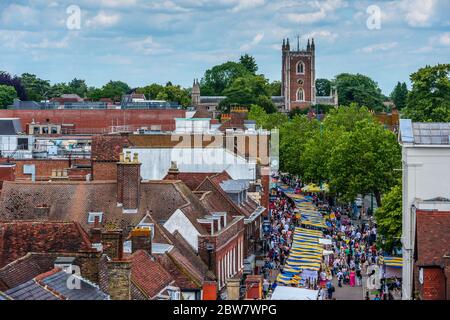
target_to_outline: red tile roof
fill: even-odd
[[[30,252],[58,252],[65,253],[69,252],[96,251],[92,247],[87,234],[77,222],[54,222],[32,221],[13,221],[11,222],[0,222],[0,268],[11,262],[25,255]]]
[[[132,265],[131,270],[131,278],[134,284],[150,299],[152,299],[165,288],[173,283],[174,281],[173,277],[163,268],[163,266],[152,257],[145,250],[139,250],[131,255],[131,261]]]
[[[195,190],[207,177],[215,175],[217,173],[208,173],[188,172],[180,172],[178,175],[178,180],[180,180],[184,182],[191,190]],[[164,180],[170,180],[167,174],[163,179]]]
[[[416,215],[417,261],[418,265],[425,266],[436,265],[441,266],[445,266],[444,255],[450,255],[450,212],[428,211],[417,210]]]

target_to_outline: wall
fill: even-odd
[[[198,239],[199,233],[194,226],[180,209],[177,209],[164,224],[164,226],[169,232],[173,234],[177,230],[182,236],[192,247],[196,251],[198,251]]]
[[[70,167],[68,159],[16,159],[13,161],[16,165],[16,179],[31,179],[31,175],[23,173],[23,165],[35,165],[36,175],[36,180],[42,179],[47,180],[52,174],[52,169],[67,169]],[[77,164],[90,164],[90,159],[74,159],[70,161],[72,165]]]
[[[108,130],[110,126],[124,125],[133,126],[139,126],[161,125],[161,129],[170,131],[175,129],[175,123],[174,118],[184,118],[187,111],[174,109],[163,110],[159,109],[135,110],[113,110],[109,109],[103,110],[79,110],[57,109],[55,110],[0,110],[0,118],[20,118],[22,126],[25,129],[27,124],[33,121],[41,123],[50,122],[54,124],[74,124],[76,133],[101,133]]]
[[[244,158],[235,156],[230,152],[224,149],[218,148],[192,148],[125,148],[124,152],[129,151],[133,154],[138,153],[139,160],[142,164],[141,169],[141,177],[145,180],[160,180],[164,178],[167,173],[172,161],[176,161],[180,172],[208,172],[219,173],[225,171],[234,179],[245,179],[254,180],[256,176],[256,164],[248,163]]]
[[[403,291],[402,298],[409,301],[412,297],[413,269],[413,259],[415,235],[415,216],[412,207],[415,199],[429,200],[438,197],[450,198],[450,190],[449,186],[450,176],[450,146],[415,146],[407,144],[403,144],[402,152],[403,170],[403,201],[402,242],[403,246],[402,250],[404,259],[402,276],[403,280]]]
[[[444,270],[438,267],[429,268],[424,268],[423,274],[424,282],[420,289],[420,295],[423,300],[446,300],[446,281],[444,273]]]

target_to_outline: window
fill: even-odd
[[[297,73],[298,74],[304,74],[305,66],[303,62],[301,61],[300,60],[297,64],[297,69],[296,67]]]
[[[58,132],[58,128],[56,127],[51,127],[51,134],[57,134]]]
[[[47,127],[42,127],[42,133],[44,134],[48,134],[49,132],[49,128]]]
[[[297,101],[305,101],[304,96],[304,90],[301,88],[299,88],[297,92]]]
[[[20,150],[28,150],[28,138],[18,138],[18,142],[17,140],[18,145],[17,149]]]
[[[297,82],[299,85],[303,85],[304,83],[305,82],[301,79],[298,79]]]
[[[40,127],[38,126],[34,126],[33,129],[33,134],[40,134]]]
[[[103,214],[102,212],[89,212],[88,220],[88,224],[94,224],[95,222],[95,218],[98,217],[98,222],[100,223],[102,222],[102,218]]]

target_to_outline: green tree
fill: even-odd
[[[51,86],[49,81],[38,78],[36,75],[28,73],[23,73],[20,78],[21,82],[25,89],[28,99],[32,101],[40,101],[48,98],[50,93]]]
[[[382,111],[384,107],[383,104],[383,96],[380,89],[375,81],[368,77],[360,74],[353,75],[355,74],[342,73],[337,76],[335,82],[337,87],[340,105],[349,105],[352,103],[356,103],[360,106],[365,106],[374,111]]]
[[[317,96],[329,96],[331,91],[331,81],[327,79],[317,79],[315,84],[316,86],[316,92]]]
[[[376,210],[375,215],[377,223],[378,231],[384,240],[384,243],[378,243],[385,251],[391,252],[395,246],[399,246],[402,232],[402,189],[401,182],[390,189],[383,197],[382,206]]]
[[[86,97],[88,90],[85,80],[74,78],[74,79],[70,81],[67,85],[69,90],[71,91],[70,93],[76,94],[82,98]]]
[[[105,84],[102,88],[102,97],[104,98],[108,98],[112,99],[116,101],[120,101],[123,94],[127,94],[130,90],[130,87],[125,83],[121,81],[112,81],[112,80]]]
[[[386,129],[373,118],[371,119],[365,119],[357,122],[354,130],[342,133],[338,137],[335,141],[328,162],[328,169],[330,182],[330,186],[334,192],[339,194],[340,198],[345,201],[353,201],[358,194],[374,194],[377,201],[377,205],[381,207],[381,195],[395,185],[399,172],[394,170],[401,167],[401,154],[396,135]]]
[[[227,98],[220,103],[221,110],[228,110],[230,106],[234,105],[247,106],[254,104],[260,105],[262,107],[269,113],[277,112],[275,106],[270,98],[270,92],[268,84],[268,80],[261,75],[247,75],[243,77],[236,78],[230,86],[225,89],[223,93]]]
[[[228,88],[237,78],[246,76],[251,74],[246,68],[243,64],[235,62],[227,62],[220,65],[215,66],[212,68],[207,70],[205,74],[200,83],[202,95],[209,96],[219,96],[224,95],[224,90]]]
[[[281,81],[274,81],[270,83],[269,86],[270,95],[273,96],[278,96],[282,95],[281,90]]]
[[[161,85],[156,83],[154,83],[147,86],[143,87],[137,89],[136,92],[140,94],[144,94],[148,99],[156,99],[156,98],[160,92],[164,90],[164,86]]]
[[[258,127],[263,128],[269,130],[276,128],[280,128],[288,122],[288,118],[285,114],[276,112],[268,114],[265,109],[259,105],[251,105],[248,118],[251,120],[255,120]]]
[[[390,96],[395,105],[399,110],[403,109],[406,105],[407,98],[408,94],[408,91],[406,83],[402,83],[398,82]]]
[[[12,104],[15,98],[17,98],[17,93],[14,87],[5,85],[0,85],[0,108],[4,109],[8,106]]]
[[[450,64],[439,64],[435,66],[427,66],[418,70],[410,76],[411,81],[413,85],[408,97],[406,105],[403,114],[403,118],[409,118],[417,122],[450,122]]]
[[[65,83],[57,83],[53,85],[52,85],[50,89],[48,97],[50,98],[57,97],[61,96],[63,94],[67,94],[71,93],[71,88]]]
[[[257,73],[258,67],[256,61],[254,57],[247,54],[243,55],[242,55],[239,60],[240,64],[242,64],[250,73],[255,74]]]

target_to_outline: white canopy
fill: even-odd
[[[281,286],[279,284],[275,289],[272,295],[271,300],[318,300],[319,290],[314,290],[301,288]]]

